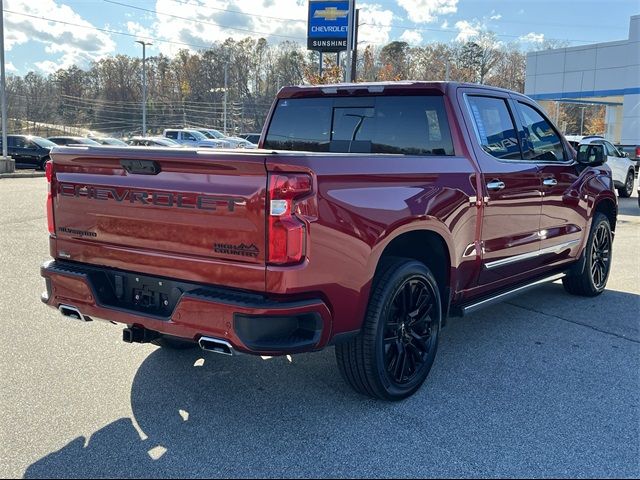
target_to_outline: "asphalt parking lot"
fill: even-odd
[[[121,342],[121,328],[107,323],[83,324],[66,319],[38,300],[43,287],[38,266],[49,257],[44,208],[46,185],[44,178],[0,180],[0,323],[3,357],[1,364],[0,477],[326,477],[490,476],[497,477],[640,477],[640,211],[637,198],[621,199],[612,273],[606,293],[594,299],[570,297],[559,284],[549,285],[517,299],[463,319],[453,319],[445,329],[432,373],[419,393],[403,403],[389,404],[358,396],[340,379],[332,348],[320,353],[273,359],[246,356],[229,358],[197,351],[172,353],[149,345],[131,345]]]

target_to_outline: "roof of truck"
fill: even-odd
[[[340,83],[336,84],[289,86],[283,87],[278,93],[278,98],[287,98],[326,95],[339,95],[343,92],[350,95],[360,95],[392,93],[401,94],[413,94],[423,92],[438,92],[445,94],[460,87],[464,87],[513,93],[520,95],[519,93],[496,87],[472,83],[456,82],[399,81],[391,82]]]

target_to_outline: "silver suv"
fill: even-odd
[[[190,129],[164,129],[163,136],[185,146],[213,148],[223,148],[225,147],[224,143],[217,140],[207,138],[204,134],[196,130]]]

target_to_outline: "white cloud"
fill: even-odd
[[[303,43],[306,39],[307,3],[299,0],[262,0],[249,2],[237,0],[191,0],[178,2],[170,0],[156,0],[155,10],[156,14],[152,29],[154,37],[174,42],[179,42],[206,47],[218,42],[222,42],[229,38],[238,40],[248,37],[258,38],[263,37],[276,43],[287,40]],[[161,46],[164,53],[170,55],[187,46],[165,44]],[[274,17],[288,20],[279,20],[267,17]]]
[[[531,32],[527,34],[520,37],[519,38],[520,42],[531,43],[542,43],[544,40],[544,33],[539,33]]]
[[[494,14],[489,17],[491,21],[492,20],[499,20],[503,17],[502,16],[501,14]]]
[[[423,41],[423,36],[419,32],[412,30],[407,30],[401,35],[400,40],[408,43],[411,45],[420,45]]]
[[[442,30],[443,29],[447,29],[449,27],[449,23],[446,19],[441,25]]]
[[[398,4],[406,11],[410,20],[417,23],[429,23],[437,20],[439,15],[443,15],[455,13],[457,12],[457,8],[458,0],[398,0]]]
[[[389,42],[391,29],[391,24],[393,20],[393,12],[377,4],[359,4],[360,12],[360,24],[364,24],[359,29],[358,36],[358,40],[368,44],[384,44]]]
[[[126,24],[127,31],[132,34],[135,35],[141,39],[146,40],[153,38],[153,33],[150,29],[145,27],[137,22],[129,21]]]
[[[482,23],[475,21],[471,22],[463,20],[455,23],[455,27],[459,32],[455,40],[458,41],[463,42],[467,41],[476,36],[480,33],[483,27]]]
[[[95,27],[91,23],[85,20],[69,6],[61,4],[54,0],[40,0],[36,2],[29,0],[6,0],[5,9],[12,12],[25,12],[32,17],[9,13],[5,14],[6,48],[9,52],[14,46],[33,41],[43,44],[47,53],[58,54],[59,58],[33,63],[46,73],[51,73],[60,68],[66,68],[74,64],[84,68],[93,60],[97,60],[115,51],[115,43],[107,33],[87,28],[64,24],[58,22],[66,22],[89,27]],[[44,17],[55,21],[50,21],[34,17]]]
[[[18,71],[17,69],[12,62],[6,62],[5,64],[5,68],[7,72],[13,73],[17,73]]]

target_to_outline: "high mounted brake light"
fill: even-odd
[[[45,174],[47,181],[48,190],[47,195],[46,206],[47,218],[48,230],[50,235],[55,235],[55,225],[53,213],[53,204],[52,187],[53,169],[53,165],[52,161],[47,161],[45,165]]]
[[[269,175],[268,183],[269,187],[268,196],[268,263],[280,265],[298,263],[304,258],[306,234],[304,223],[294,215],[295,201],[311,193],[312,189],[311,177],[306,174],[275,173]]]

